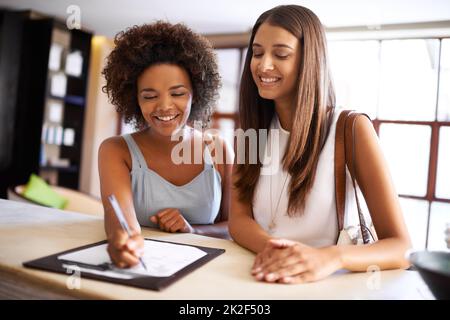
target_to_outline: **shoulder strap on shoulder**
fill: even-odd
[[[138,167],[141,168],[147,168],[146,160],[145,159],[139,147],[135,141],[131,134],[124,134],[122,136],[127,144],[127,145],[129,149],[132,160],[132,165],[133,169]]]
[[[345,203],[346,191],[346,166],[349,170],[353,184],[358,208],[360,223],[364,242],[369,241],[370,235],[367,234],[364,218],[361,213],[358,197],[356,190],[354,163],[355,157],[355,124],[358,116],[366,116],[370,121],[370,117],[364,113],[359,113],[352,110],[343,110],[339,116],[336,126],[335,143],[335,200],[338,225],[339,231],[343,230],[344,226]]]

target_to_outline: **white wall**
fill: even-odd
[[[113,106],[109,102],[106,94],[101,91],[105,81],[101,73],[105,64],[105,60],[113,48],[113,42],[105,37],[95,36],[92,40],[90,68],[88,87],[88,96],[87,109],[85,115],[85,125],[83,139],[83,143],[81,167],[80,191],[91,195],[100,198],[100,186],[98,170],[98,158],[97,154],[99,146],[103,140],[117,134],[118,116]]]

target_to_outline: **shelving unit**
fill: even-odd
[[[78,30],[69,30],[56,24],[52,32],[52,38],[49,59],[49,69],[47,81],[46,99],[43,126],[39,174],[53,184],[75,189],[79,188],[79,180],[84,120],[86,101],[87,76],[89,65],[91,34]]]
[[[53,184],[73,189],[79,189],[81,154],[81,145],[83,137],[84,117],[86,110],[86,93],[92,34],[83,30],[69,30],[64,23],[32,11],[20,11],[0,10],[0,198],[5,198],[8,187],[26,183],[31,173],[37,173]],[[82,62],[79,76],[66,69],[68,55],[76,52],[72,67],[77,65],[77,58],[81,57]],[[65,77],[66,83],[57,95],[52,92],[52,78],[58,74]],[[60,44],[61,49],[58,67],[48,65],[52,56],[51,47]],[[48,130],[53,127],[53,140],[48,141]],[[55,130],[58,130],[58,140],[55,144]],[[68,135],[64,144],[64,136],[68,128]]]

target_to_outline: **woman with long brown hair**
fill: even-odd
[[[253,276],[258,280],[270,282],[295,283],[319,280],[340,269],[363,271],[374,265],[381,269],[406,268],[409,264],[404,255],[410,247],[410,240],[403,218],[397,195],[371,123],[367,118],[358,117],[354,131],[355,143],[354,158],[355,178],[365,198],[378,238],[375,243],[356,246],[351,245],[337,246],[336,241],[339,233],[335,206],[334,171],[334,144],[337,119],[341,111],[335,109],[335,100],[328,62],[325,33],[317,16],[307,8],[295,5],[277,6],[263,13],[253,27],[243,72],[240,91],[240,123],[243,130],[268,130],[269,138],[262,145],[259,136],[257,146],[264,145],[264,156],[255,163],[248,160],[252,157],[246,149],[245,163],[236,163],[233,173],[232,200],[229,223],[229,232],[236,242],[257,254],[252,271]],[[238,154],[242,145],[237,144]]]

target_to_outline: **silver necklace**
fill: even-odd
[[[271,165],[270,186],[270,207],[271,213],[270,222],[268,227],[270,233],[273,233],[277,225],[276,224],[276,218],[279,205],[287,180],[290,174],[286,173],[286,175],[282,188],[279,194],[278,199],[276,206],[275,211],[273,210],[272,195],[272,178],[273,174],[272,170],[273,168]],[[273,158],[273,137],[272,135],[270,140],[271,148],[271,155]],[[277,162],[280,159],[276,159]]]

